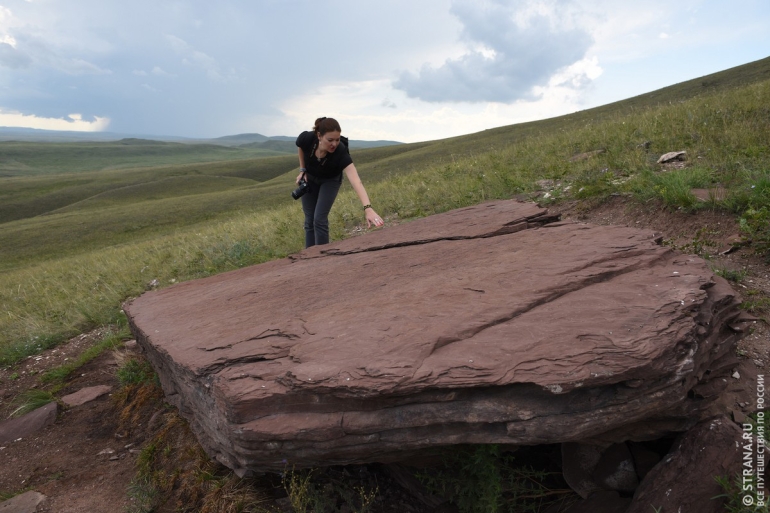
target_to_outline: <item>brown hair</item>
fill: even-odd
[[[333,131],[341,132],[341,128],[338,122],[333,118],[323,117],[316,119],[313,129],[316,134],[321,136],[328,132],[335,132]]]

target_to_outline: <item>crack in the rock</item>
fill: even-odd
[[[516,233],[522,231],[543,226],[555,222],[560,221],[560,214],[539,214],[517,220],[504,224],[501,228],[494,231],[478,235],[468,235],[448,236],[398,242],[344,251],[332,249],[322,251],[320,255],[309,257],[298,257],[290,254],[289,258],[293,260],[312,259],[330,256],[343,256],[367,252],[379,251],[396,248],[423,245],[444,241],[470,240],[488,238]]]
[[[238,358],[227,358],[218,362],[214,362],[201,368],[198,373],[205,374],[215,374],[227,367],[238,364],[251,363],[277,359],[282,356],[277,356],[273,358],[255,355],[251,355]]]
[[[281,348],[280,346],[269,356],[261,355],[252,355],[235,358],[227,358],[203,367],[202,370],[215,373],[228,366],[246,363],[251,363],[271,360],[275,360],[289,356],[289,348]],[[290,340],[299,339],[298,335],[289,333],[285,333],[279,329],[267,329],[258,335],[240,341],[233,344],[229,344],[210,348],[197,348],[203,351],[208,352],[231,349],[236,345],[253,341],[268,339],[272,337],[277,337]]]
[[[635,263],[619,269],[614,269],[585,278],[561,288],[521,308],[515,310],[508,315],[501,316],[481,325],[475,326],[459,332],[457,336],[449,337],[439,337],[428,352],[415,367],[411,379],[420,371],[426,359],[440,349],[450,344],[469,339],[490,328],[508,322],[529,312],[540,306],[557,300],[569,294],[598,283],[602,283],[628,273],[633,272],[645,266],[652,266],[668,255],[671,251],[665,251],[648,261]]]
[[[241,342],[247,342],[251,341],[260,340],[273,337],[285,338],[291,340],[299,338],[299,336],[295,334],[291,333],[286,333],[281,330],[276,328],[277,329],[268,329],[264,331],[258,335],[247,339]]]
[[[562,276],[582,271],[583,270],[598,265],[617,260],[619,253],[623,253],[622,257],[626,258],[640,256],[647,254],[647,250],[643,249],[634,250],[630,248],[628,248],[609,254],[604,257],[594,260],[580,267],[570,269],[558,274]],[[672,252],[669,248],[664,254]]]
[[[233,343],[222,346],[210,347],[199,347],[199,349],[205,352],[212,352],[222,350],[232,349],[236,345],[248,342],[267,339],[273,337],[283,338],[291,340],[298,339],[300,335],[289,333],[285,333],[279,329],[268,329],[256,336]]]

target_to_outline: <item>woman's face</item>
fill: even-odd
[[[332,153],[334,152],[340,143],[340,139],[341,133],[338,131],[332,131],[318,136],[319,142],[319,149]]]

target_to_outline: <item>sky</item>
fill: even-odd
[[[316,117],[336,117],[349,139],[417,142],[462,135],[496,127],[552,117],[617,101],[770,56],[770,1],[647,0],[643,3],[613,0],[233,0],[0,0],[0,126],[205,138],[245,133],[292,136],[311,128]]]

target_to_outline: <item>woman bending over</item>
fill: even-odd
[[[313,131],[303,131],[296,140],[300,167],[300,173],[296,180],[298,185],[303,178],[307,183],[307,191],[301,196],[304,215],[305,243],[306,248],[314,245],[327,244],[329,240],[329,225],[328,216],[340,188],[344,172],[361,202],[364,210],[368,228],[373,225],[378,227],[384,224],[383,220],[372,208],[366,191],[362,183],[345,143],[341,142],[341,127],[335,119],[323,117],[316,120]]]

